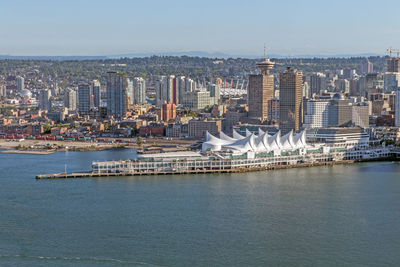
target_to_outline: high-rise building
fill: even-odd
[[[47,89],[45,90],[41,90],[39,94],[39,108],[40,110],[44,110],[51,111],[52,106],[51,103],[51,90]]]
[[[112,72],[107,72],[107,115],[110,116],[121,117],[125,116],[127,109],[128,104],[127,89],[127,79],[126,74],[122,73]]]
[[[351,80],[350,81],[350,95],[353,96],[360,96],[360,80],[358,79],[353,79]]]
[[[176,118],[176,105],[173,103],[164,103],[162,106],[162,119],[164,122],[168,122]]]
[[[279,121],[279,102],[279,98],[272,98],[274,99],[270,100],[268,108],[269,109],[268,114],[269,119],[273,121]]]
[[[396,95],[395,102],[396,100],[395,109],[395,125],[396,127],[400,127],[400,90],[398,90],[396,91]]]
[[[400,58],[398,57],[390,57],[387,62],[387,71],[390,72],[400,72]]]
[[[134,93],[134,83],[132,79],[130,78],[128,78],[127,81],[127,91],[126,89],[128,101],[129,105],[133,105],[135,104]]]
[[[326,127],[328,126],[329,118],[329,109],[330,101],[328,100],[319,100],[311,99],[313,100],[308,100],[306,104],[306,113],[304,116],[304,127],[307,128],[317,128]]]
[[[71,89],[67,89],[65,92],[64,99],[64,104],[65,108],[68,108],[68,110],[72,110],[73,111],[77,109],[77,93],[76,91]]]
[[[186,82],[188,79],[184,76],[179,76],[175,79],[177,79],[178,97],[178,103],[180,103],[180,105],[183,101],[184,94],[188,91],[186,87]]]
[[[179,101],[179,90],[177,80],[178,79],[174,76],[176,75],[171,75],[168,77],[167,84],[167,101],[168,103],[171,102],[177,105]]]
[[[6,91],[6,86],[2,85],[0,85],[0,97],[6,97],[7,96]]]
[[[350,84],[349,80],[345,79],[339,79],[335,81],[336,88],[340,91],[345,93],[349,93],[350,91]]]
[[[195,90],[197,91],[190,92],[186,92],[183,99],[183,104],[182,102],[183,107],[188,108],[192,110],[199,110],[203,109],[208,106],[214,105],[215,101],[213,97],[210,96],[210,92],[205,90]]]
[[[351,124],[352,120],[352,106],[349,101],[342,95],[344,94],[336,93],[330,102],[329,113],[329,126],[348,126]]]
[[[94,102],[93,87],[86,83],[82,83],[78,85],[78,111],[81,116],[84,116],[89,115],[90,111],[94,108]]]
[[[369,128],[369,105],[365,102],[361,102],[363,103],[357,103],[353,105],[352,106],[352,124],[356,126],[359,126],[363,128]]]
[[[302,73],[288,66],[287,70],[280,74],[279,78],[280,80],[280,118],[279,127],[282,133],[285,134],[292,130],[298,131],[302,125],[303,121],[302,89]]]
[[[185,92],[192,92],[196,90],[197,89],[196,86],[196,82],[193,80],[189,78],[186,78],[185,81]]]
[[[101,85],[99,81],[97,80],[93,80],[91,84],[94,98],[93,101],[93,105],[95,108],[99,108],[101,104]]]
[[[261,74],[249,76],[248,93],[248,104],[249,110],[248,115],[249,117],[258,119],[263,122],[269,120],[268,115],[269,110],[268,106],[270,102],[274,97],[274,76],[270,74],[270,71],[273,67],[275,63],[270,61],[267,57],[262,62],[257,63],[257,67],[261,70]]]
[[[134,97],[134,104],[142,104],[146,103],[146,80],[140,77],[137,77],[133,79]]]
[[[362,100],[359,102],[351,102],[342,95],[344,94],[337,93],[330,99],[314,99],[306,101],[306,113],[304,117],[305,121],[303,127],[308,128],[335,127],[336,126],[359,126],[365,128],[369,128],[369,104]]]
[[[23,77],[19,76],[17,78],[16,76],[17,91],[19,92],[25,89],[25,81]]]
[[[364,58],[366,59],[362,61],[361,66],[361,74],[365,75],[366,74],[372,73],[374,72],[373,63],[370,62],[368,58]]]
[[[321,91],[322,91],[326,90],[327,86],[326,75],[322,73],[315,73],[310,75],[309,93],[308,97],[313,99],[313,95],[320,95]]]
[[[385,92],[396,91],[400,86],[400,73],[396,72],[386,72],[384,75],[384,90]]]
[[[168,97],[167,96],[167,77],[165,76],[159,76],[155,83],[156,101],[156,105],[158,106],[162,106],[162,104],[167,102]]]
[[[220,88],[218,84],[211,84],[211,83],[207,85],[207,89],[210,93],[210,97],[214,98],[214,104],[218,104],[218,103],[220,99]]]
[[[375,73],[371,73],[366,75],[366,82],[365,86],[366,94],[368,97],[370,94],[382,92],[382,91],[384,88],[384,79],[382,74]]]

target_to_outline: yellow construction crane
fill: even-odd
[[[391,48],[391,47],[387,49],[387,52],[389,52],[390,59],[392,57],[392,53],[397,53],[397,57],[399,57],[400,53],[400,50],[399,49]]]

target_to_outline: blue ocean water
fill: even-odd
[[[0,266],[352,266],[399,266],[400,259],[400,163],[380,162],[233,174],[154,176],[56,180],[34,180],[35,175],[41,173],[63,172],[66,165],[68,172],[89,170],[92,160],[130,159],[135,154],[130,150],[112,150],[96,152],[61,152],[49,155],[34,155],[0,154]]]

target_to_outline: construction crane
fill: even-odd
[[[387,52],[389,52],[390,59],[392,57],[392,53],[397,53],[397,57],[399,57],[400,53],[400,50],[399,49],[395,49],[390,47],[390,48],[387,49]]]

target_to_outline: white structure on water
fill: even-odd
[[[242,136],[234,130],[232,138],[222,132],[220,134],[220,139],[207,132],[206,136],[206,140],[202,145],[202,152],[204,153],[208,151],[214,152],[221,151],[242,152],[240,153],[249,152],[267,152],[285,150],[292,150],[303,149],[309,147],[306,143],[306,132],[304,131],[294,135],[292,131],[281,137],[281,132],[279,131],[274,135],[270,135],[259,128],[259,134],[258,136],[246,130],[246,137]]]

